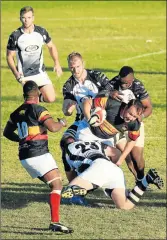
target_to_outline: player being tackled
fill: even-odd
[[[163,185],[163,181],[156,170],[151,168],[141,181],[137,181],[135,186],[131,191],[127,191],[125,186],[125,182],[124,175],[122,169],[115,164],[111,161],[113,154],[113,148],[103,143],[95,142],[87,142],[79,141],[77,142],[69,143],[67,147],[66,159],[71,168],[75,169],[75,170],[79,175],[71,181],[68,186],[63,189],[62,194],[62,198],[71,198],[74,196],[85,196],[88,192],[100,187],[102,188],[113,201],[118,209],[123,209],[128,210],[133,208],[140,200],[140,199],[146,190],[149,184],[153,184],[162,190]],[[80,167],[85,166],[87,167]]]

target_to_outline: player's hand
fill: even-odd
[[[65,118],[57,118],[58,122],[62,124],[64,128],[65,127],[67,126],[67,122]]]
[[[25,84],[24,77],[22,73],[17,72],[17,74],[15,76],[17,81],[23,85]]]
[[[116,90],[114,92],[113,90],[110,94],[111,98],[118,101],[122,101],[123,97],[120,95],[124,95],[122,93]]]
[[[52,70],[56,72],[58,77],[59,77],[63,74],[62,69],[60,65],[61,64],[57,64],[53,67],[55,68]]]
[[[94,117],[91,116],[87,121],[91,127],[97,127],[101,125],[103,121],[101,122],[99,118],[97,117],[99,116],[92,116]]]

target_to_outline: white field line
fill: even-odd
[[[147,54],[138,55],[130,58],[121,59],[118,61],[126,61],[139,58],[147,57],[148,56],[161,54],[166,52],[166,50],[161,50],[161,51],[149,53]]]
[[[146,37],[132,36],[112,36],[108,37],[94,37],[84,38],[84,41],[105,41],[109,40],[107,41],[114,40],[136,40],[134,39],[138,40],[142,40],[147,41],[150,37]],[[57,39],[61,40],[60,39],[67,41],[74,41],[74,38],[63,38],[63,39],[58,37]],[[163,37],[151,36],[151,40],[152,39],[162,39],[166,37]],[[79,41],[83,38],[75,38],[75,41]]]
[[[151,20],[156,19],[154,20],[159,19],[166,19],[166,16],[150,16],[152,17],[148,16],[147,17],[145,16],[136,16],[122,17],[118,16],[120,17],[81,17],[65,18],[47,18],[47,19],[45,18],[46,21],[68,21],[72,20],[73,21],[77,21],[82,20],[80,21],[91,20],[103,21],[114,20],[130,20],[128,19],[137,20]],[[19,21],[18,18],[11,18],[10,21],[13,22]],[[7,21],[6,19],[2,19],[2,23]],[[40,19],[40,17],[37,18]]]
[[[102,21],[115,20],[119,19],[120,20],[127,20],[131,19],[136,20],[147,20],[151,19],[149,20],[158,19],[166,19],[166,16],[162,16],[150,17],[146,16],[148,17],[142,16],[131,16],[129,17],[82,17],[66,18],[49,18],[46,20],[51,21],[55,20],[58,21],[64,21],[77,20],[75,21],[81,20],[85,21],[86,20],[97,20]]]

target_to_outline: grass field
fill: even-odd
[[[3,1],[1,5],[1,95],[2,102],[1,107],[1,128],[2,132],[10,113],[22,102],[22,88],[15,80],[11,72],[8,68],[5,60],[6,46],[9,34],[19,26],[19,11],[22,6],[31,4],[35,11],[35,23],[45,27],[58,47],[60,61],[64,71],[63,75],[59,80],[52,71],[53,64],[46,48],[43,50],[48,73],[56,89],[57,95],[57,101],[53,104],[44,104],[54,117],[64,117],[61,111],[62,101],[62,85],[70,75],[67,66],[66,56],[73,51],[79,51],[83,56],[87,67],[101,70],[110,78],[115,76],[123,65],[131,65],[136,72],[136,77],[142,80],[151,97],[154,109],[152,116],[144,120],[146,136],[145,141],[145,151],[146,171],[151,167],[156,167],[163,178],[165,183],[164,189],[160,191],[153,187],[144,196],[136,208],[130,211],[123,211],[115,208],[112,201],[104,196],[100,190],[90,195],[87,200],[92,203],[92,207],[71,206],[61,205],[61,221],[75,229],[73,235],[56,235],[47,230],[50,221],[48,198],[49,189],[38,180],[32,180],[22,167],[18,159],[17,144],[10,142],[3,137],[1,139],[1,184],[2,188],[1,239],[134,239],[166,239],[166,2],[156,1],[94,1],[67,1],[55,1],[51,2],[39,1],[17,1]],[[59,141],[63,131],[55,134],[50,133],[50,150],[58,164],[63,176],[63,184],[67,183],[60,155]],[[124,163],[123,168],[128,188],[132,188],[134,184],[134,179]],[[73,122],[74,116],[68,118],[69,125]]]

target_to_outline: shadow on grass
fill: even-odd
[[[158,71],[144,71],[140,70],[142,71],[135,71],[135,73],[142,74],[150,74],[148,75],[153,74],[166,75],[166,72]],[[94,70],[98,70],[102,72],[109,72],[116,73],[116,75],[119,73],[120,69],[116,70],[115,69],[99,68],[93,68]],[[68,68],[64,67],[62,67],[63,72],[69,72],[70,75],[70,72]],[[53,72],[53,67],[46,67],[46,71],[50,71]],[[1,69],[9,69],[9,67],[5,66],[1,66]]]
[[[49,200],[49,194],[50,190],[49,187],[45,186],[44,184],[16,183],[2,183],[1,205],[2,210],[3,209],[13,209],[26,207],[29,203],[34,202],[48,202]],[[151,191],[147,191],[144,195],[140,202],[136,205],[143,207],[166,207],[166,194],[161,192],[158,192],[153,190]],[[102,190],[97,190],[92,193],[88,194],[86,198],[88,203],[88,207],[97,208],[105,208],[103,207],[111,208],[115,208],[113,201],[105,196]]]

